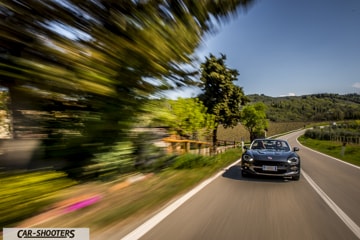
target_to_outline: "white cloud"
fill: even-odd
[[[356,88],[360,88],[360,82],[357,82],[353,84],[352,87]]]
[[[281,95],[280,96],[280,97],[291,96],[296,96],[296,94],[294,93],[287,93],[289,94]]]

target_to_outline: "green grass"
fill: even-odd
[[[346,145],[344,150],[342,149],[343,145],[341,142],[330,141],[324,140],[319,140],[308,138],[301,136],[298,140],[303,145],[315,150],[342,160],[351,163],[355,165],[360,166],[360,146],[358,145],[352,144],[348,144]]]
[[[1,228],[10,225],[15,222],[25,219],[56,200],[58,196],[56,193],[62,189],[75,185],[77,183],[67,178],[65,173],[53,171],[43,171],[39,172],[31,172],[12,174],[0,173],[0,190],[1,194],[0,203],[0,224]]]

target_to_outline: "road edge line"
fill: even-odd
[[[335,202],[331,200],[331,198],[316,184],[308,174],[302,170],[302,174],[311,186],[318,194],[324,201],[335,213],[345,224],[360,240],[360,227],[344,212],[341,208],[337,206]]]
[[[310,148],[304,145],[299,142],[298,138],[296,138],[297,143],[302,147],[314,152],[332,159],[333,160],[337,161],[352,167],[356,168],[360,170],[360,166],[358,166],[356,165],[345,161],[332,156],[326,154]]]
[[[224,170],[223,170],[211,177],[202,182],[191,190],[182,196],[174,202],[158,213],[154,216],[152,217],[122,238],[120,239],[125,240],[130,240],[139,239],[153,228],[168,216],[179,207],[192,197],[206,186],[212,182],[221,175],[223,174]],[[237,164],[242,160],[240,159],[223,169],[227,169]]]

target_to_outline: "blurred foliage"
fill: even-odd
[[[360,119],[360,94],[343,94],[345,95],[326,93],[321,94],[315,94],[299,96],[273,97],[262,95],[248,95],[247,97],[253,102],[263,102],[267,107],[266,114],[268,119],[275,122],[302,121],[314,122],[319,121],[332,121],[351,120]]]
[[[7,106],[9,95],[7,91],[6,92],[4,88],[4,92],[3,90],[2,92],[0,88],[0,110],[7,110]]]
[[[82,175],[84,176],[81,178],[88,178],[97,179],[108,180],[120,175],[120,174],[132,172],[134,171],[134,147],[132,142],[118,142],[113,145],[102,148],[103,152],[95,154],[95,156],[92,161],[95,164],[90,164],[83,167],[84,169]]]
[[[266,106],[265,104],[261,102],[256,102],[258,103],[251,104],[243,107],[241,114],[241,122],[249,132],[250,136],[250,141],[251,141],[258,137],[266,137],[264,136],[264,132],[268,130],[268,121],[266,118]]]
[[[145,131],[139,132],[135,135],[133,139],[134,147],[134,154],[135,162],[134,167],[139,170],[145,170],[150,171],[154,168],[154,164],[158,161],[162,161],[161,159],[166,157],[166,152],[164,148],[155,144],[161,142],[161,140],[164,136],[162,132],[157,132],[153,129],[150,128]]]
[[[162,90],[195,84],[197,71],[194,67],[197,58],[192,54],[200,45],[203,37],[208,33],[215,33],[217,24],[228,20],[250,4],[252,0],[196,1],[127,1],[97,0],[89,1],[67,0],[62,1],[4,0],[0,4],[0,86],[5,87],[10,95],[9,108],[12,118],[12,134],[14,138],[44,138],[45,156],[65,158],[72,164],[80,159],[82,162],[74,165],[86,165],[94,154],[101,152],[103,146],[109,146],[120,141],[128,141],[127,137],[133,121],[141,111],[142,104],[150,97]]]
[[[199,85],[204,93],[199,95],[199,98],[207,108],[208,113],[215,115],[215,127],[213,133],[213,139],[214,147],[217,140],[217,129],[220,124],[226,128],[235,126],[241,121],[241,105],[245,105],[248,100],[245,95],[242,88],[234,84],[239,74],[236,69],[231,69],[226,66],[226,56],[222,54],[219,58],[215,57],[211,53],[201,65],[201,81]]]
[[[81,171],[77,171],[77,175],[83,179],[96,179],[104,181],[114,180],[120,176],[118,175],[139,171],[146,172],[159,170],[163,167],[168,165],[168,160],[172,158],[172,156],[168,156],[165,150],[164,146],[158,146],[159,143],[164,144],[160,141],[164,136],[163,132],[154,128],[145,128],[140,130],[140,128],[135,128],[132,132],[128,142],[118,142],[110,146],[98,147],[103,152],[97,153],[89,164],[81,167]],[[70,173],[77,170],[76,168],[69,170]]]
[[[26,219],[41,210],[56,199],[56,193],[57,191],[74,185],[76,182],[69,179],[67,177],[64,173],[52,171],[43,171],[39,172],[33,172],[13,174],[0,174],[0,190],[1,194],[0,203],[0,226],[3,227],[20,220]]]
[[[203,140],[208,139],[211,134],[215,124],[215,116],[207,113],[207,109],[199,99],[195,98],[179,98],[176,100],[168,100],[164,99],[151,101],[145,107],[148,111],[148,113],[141,117],[142,123],[151,126],[166,127],[171,134],[178,135],[186,139],[190,139]]]
[[[11,137],[10,131],[10,126],[11,126],[9,118],[9,113],[7,104],[9,101],[9,95],[7,91],[4,90],[6,89],[0,89],[0,139],[6,139]]]

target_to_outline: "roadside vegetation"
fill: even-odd
[[[1,194],[0,203],[0,226],[3,227],[32,216],[41,210],[46,206],[56,201],[59,196],[58,192],[63,189],[67,188],[76,184],[76,182],[67,178],[66,174],[54,171],[41,171],[39,172],[28,172],[8,175],[4,173],[0,174],[0,190]]]
[[[356,165],[360,166],[360,121],[358,120],[350,121],[335,123],[331,125],[321,126],[317,126],[311,129],[308,129],[303,136],[300,137],[299,140],[302,144],[308,147],[334,157]]]
[[[360,166],[360,145],[352,144],[346,144],[345,147],[342,143],[335,141],[321,140],[313,139],[303,136],[298,139],[301,144],[315,150],[334,157],[353,164],[359,166]]]
[[[240,148],[235,148],[214,156],[203,156],[187,154],[160,159],[154,163],[152,167],[153,173],[146,181],[140,181],[117,191],[112,191],[111,194],[104,194],[105,185],[110,188],[116,186],[119,182],[98,185],[99,189],[92,185],[86,192],[99,191],[103,197],[101,201],[95,205],[59,216],[54,220],[56,226],[65,225],[70,221],[77,226],[82,226],[85,224],[93,230],[100,229],[110,225],[115,222],[120,222],[127,218],[152,212],[176,196],[190,189],[203,180],[208,178],[223,168],[234,162],[240,158],[242,151]],[[16,226],[20,221],[46,210],[55,203],[61,200],[65,200],[68,195],[62,193],[72,191],[66,188],[76,183],[66,178],[64,174],[57,172],[39,172],[37,173],[29,173],[22,175],[16,175],[17,181],[14,181],[14,177],[2,176],[1,181],[2,184],[1,189],[2,193],[6,195],[1,201],[0,205],[3,213],[10,213],[1,215],[0,224],[2,227],[7,226]],[[50,221],[42,225],[55,224]]]

